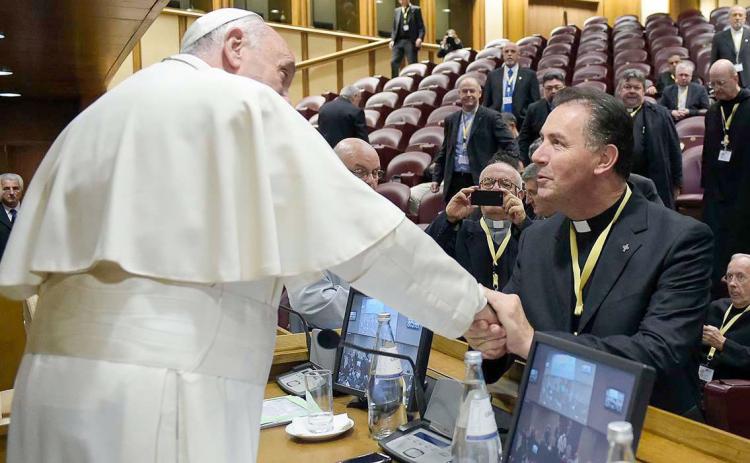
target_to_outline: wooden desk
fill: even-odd
[[[650,463],[747,463],[750,459],[750,440],[695,422],[650,406],[647,413],[637,454],[639,461]],[[316,463],[329,463],[376,451],[378,446],[369,436],[366,411],[345,408],[350,398],[346,396],[333,399],[335,413],[348,413],[355,423],[354,429],[331,441],[312,443],[294,440],[285,433],[283,426],[261,431],[258,463],[289,463],[290,459],[304,455],[304,460]],[[461,380],[464,376],[463,353],[467,350],[464,343],[435,336],[430,357],[428,374],[446,376]],[[284,394],[272,380],[266,388],[266,399]],[[288,340],[277,344],[280,348],[291,351],[289,358],[299,357],[299,345],[292,349]],[[278,368],[285,364],[288,370],[292,363],[287,361],[283,352],[278,351],[273,360],[280,362]]]

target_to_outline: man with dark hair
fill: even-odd
[[[559,213],[524,230],[520,241],[516,268],[503,293],[488,296],[503,327],[476,322],[466,336],[471,346],[482,351],[486,360],[483,366],[489,383],[495,381],[513,362],[515,355],[526,359],[535,330],[546,331],[581,344],[650,365],[658,372],[651,403],[676,413],[699,417],[697,373],[700,333],[708,300],[712,237],[706,225],[646,200],[626,184],[632,163],[632,120],[622,103],[612,96],[593,89],[567,88],[556,97],[556,105],[542,129],[543,143],[531,158],[540,167],[536,200]]]
[[[519,132],[519,130],[516,117],[512,113],[506,112],[501,113],[501,118],[508,128],[513,136],[513,137],[517,139]]]
[[[426,231],[445,251],[476,278],[478,282],[486,287],[498,290],[508,282],[515,266],[519,238],[524,227],[529,224],[523,205],[523,186],[520,175],[516,169],[517,158],[503,153],[492,159],[481,173],[478,186],[467,187],[456,193],[447,204],[446,208],[430,225]],[[503,206],[472,206],[472,195],[476,190],[501,192],[503,196]]]
[[[722,59],[730,60],[739,76],[740,85],[746,88],[750,87],[750,32],[746,25],[746,11],[745,7],[739,5],[735,5],[730,8],[729,15],[729,27],[722,31],[715,33],[712,41],[711,54],[711,64]]]
[[[478,184],[481,172],[499,148],[517,154],[517,146],[514,138],[503,121],[499,112],[478,105],[483,91],[478,81],[472,77],[465,77],[458,86],[462,110],[447,116],[444,122],[444,138],[441,148],[436,156],[431,191],[435,194],[439,189],[440,181],[444,182],[443,190],[446,203],[460,190]]]
[[[342,89],[340,95],[333,100],[324,104],[320,109],[318,119],[318,129],[331,147],[335,147],[340,141],[349,138],[358,138],[364,141],[369,142],[364,110],[359,107],[361,96],[361,90],[355,86],[347,86]]]
[[[516,118],[519,126],[523,126],[528,106],[539,99],[539,86],[536,74],[533,70],[519,67],[518,58],[518,45],[509,41],[503,48],[504,65],[490,72],[485,87],[485,93],[484,106],[491,108],[499,112],[512,112]]]
[[[650,178],[655,184],[665,206],[674,209],[674,200],[677,196],[682,182],[682,156],[677,132],[670,113],[664,107],[644,100],[646,79],[643,73],[634,69],[629,69],[622,74],[617,88],[619,97],[627,109],[632,120],[634,143],[633,147],[632,172]]]
[[[521,160],[526,164],[530,163],[531,154],[529,149],[529,145],[538,138],[542,127],[553,107],[553,100],[557,93],[565,87],[565,78],[560,71],[553,70],[546,73],[542,78],[543,98],[529,105],[524,122],[519,134],[518,141]]]
[[[394,16],[389,46],[392,50],[392,57],[391,61],[392,77],[398,77],[401,63],[405,54],[408,64],[417,63],[418,51],[421,47],[425,34],[425,28],[420,8],[410,4],[409,0],[399,0],[399,6],[394,11]]]
[[[659,104],[670,110],[673,120],[678,121],[691,116],[705,115],[710,104],[708,94],[704,86],[691,82],[694,67],[690,62],[685,62],[677,65],[675,76],[676,76],[676,83],[667,87],[662,94]]]

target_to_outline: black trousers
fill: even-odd
[[[392,50],[392,57],[391,61],[392,77],[398,77],[401,63],[405,54],[408,64],[417,63],[417,49],[414,43],[408,39],[397,39],[394,43]]]
[[[444,184],[445,198],[446,203],[462,189],[475,185],[473,177],[471,173],[457,172],[454,171],[451,177],[450,183]]]

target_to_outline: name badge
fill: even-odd
[[[701,365],[699,366],[698,375],[700,380],[706,383],[711,382],[714,374],[714,370],[710,368],[705,365]]]
[[[738,63],[734,64],[734,67],[737,72],[742,72],[743,70],[743,64],[741,63]]]
[[[720,150],[718,160],[724,162],[730,162],[732,154],[733,153],[729,150]]]
[[[409,26],[408,24],[404,24],[402,27],[402,29],[404,32],[408,32],[409,30]]]
[[[502,105],[512,104],[512,96],[505,96],[507,97],[503,97],[502,103],[504,104]]]
[[[468,165],[469,163],[469,159],[467,155],[465,154],[458,156],[458,163],[461,165]]]

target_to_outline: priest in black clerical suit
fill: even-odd
[[[690,218],[648,201],[636,191],[631,191],[626,185],[632,153],[632,122],[623,105],[612,97],[596,90],[571,88],[559,92],[556,104],[543,129],[544,143],[535,153],[534,160],[540,167],[536,200],[544,202],[559,213],[524,230],[520,240],[516,266],[504,295],[490,294],[487,298],[497,313],[503,329],[477,321],[466,335],[471,346],[482,351],[487,359],[483,365],[488,382],[496,381],[518,355],[524,359],[528,354],[534,330],[548,332],[587,346],[647,364],[656,369],[657,379],[651,401],[653,405],[687,416],[699,418],[697,374],[701,331],[709,298],[712,236],[708,227]],[[574,260],[581,274],[593,267],[591,275],[579,291],[574,286]]]

